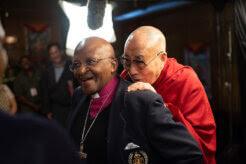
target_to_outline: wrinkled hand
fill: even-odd
[[[156,93],[156,91],[151,84],[143,82],[137,82],[135,83],[134,83],[129,86],[128,87],[128,92],[132,91],[141,90],[149,90],[155,93]]]

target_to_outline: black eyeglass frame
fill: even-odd
[[[71,63],[73,64],[69,65],[69,69],[71,72],[75,72],[76,71],[82,66],[87,68],[89,67],[93,67],[97,65],[97,64],[103,60],[110,59],[115,60],[115,58],[111,57],[107,57],[105,58],[101,58],[95,59],[97,58],[92,58],[85,60],[81,63],[82,62],[75,63]]]

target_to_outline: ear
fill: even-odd
[[[167,57],[167,53],[166,52],[162,52],[164,53],[160,54],[160,57],[162,61],[165,61]]]
[[[112,65],[112,71],[110,72],[115,73],[116,72],[118,67],[118,63],[117,59],[112,59],[111,63]]]

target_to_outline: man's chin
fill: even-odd
[[[89,95],[93,95],[93,94],[97,93],[97,89],[96,88],[89,85],[81,85],[81,88],[84,94]]]
[[[88,95],[92,95],[96,93],[98,93],[94,90],[86,89],[82,87],[82,90],[84,94],[90,96]]]

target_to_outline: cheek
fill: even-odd
[[[142,75],[141,73],[144,82],[149,82],[147,83],[153,84],[156,78],[155,73],[151,71],[147,70],[143,72],[142,71]]]
[[[101,87],[102,87],[108,82],[110,77],[108,76],[110,76],[108,72],[100,72],[102,73],[98,75],[96,79],[96,83]]]

